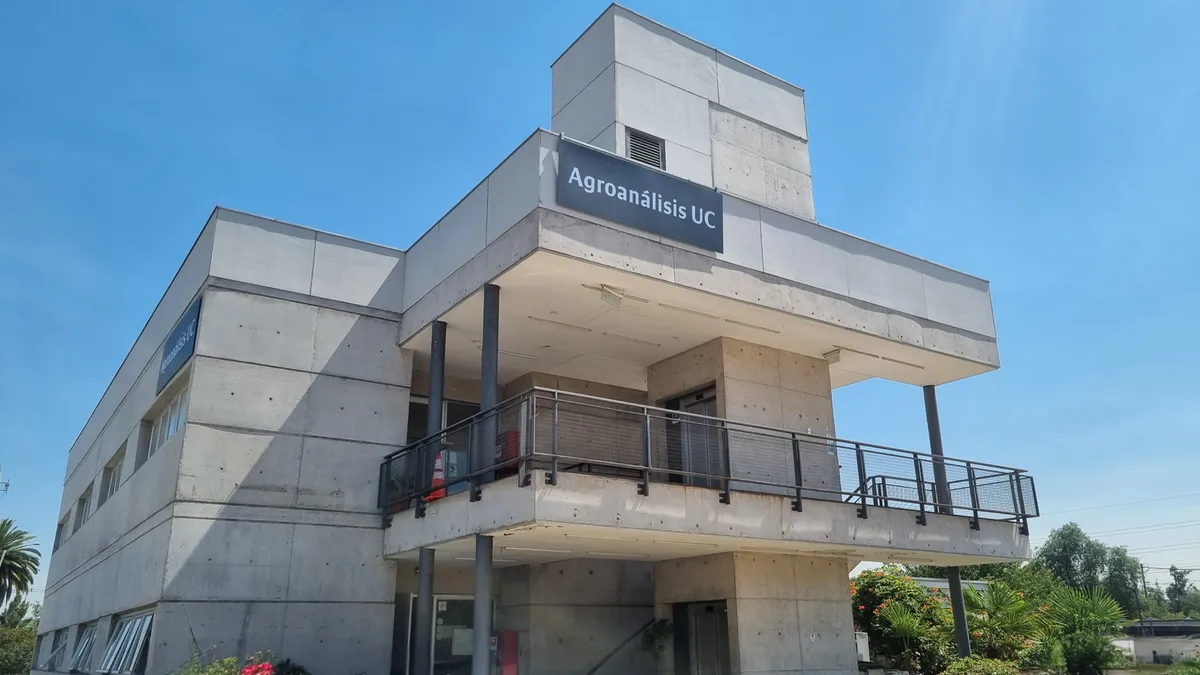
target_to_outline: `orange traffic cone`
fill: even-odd
[[[440,451],[436,457],[432,478],[432,483],[433,491],[423,499],[428,502],[445,497],[446,495],[442,458],[442,454]]]

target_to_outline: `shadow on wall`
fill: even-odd
[[[395,345],[398,315],[374,311],[387,319],[217,288],[207,289],[191,385],[191,399],[161,603],[156,611],[147,673],[158,675],[180,666],[197,650],[212,658],[249,655],[267,649],[280,658],[290,658],[318,674],[385,673],[390,669],[395,580],[394,566],[383,559],[381,524],[376,505],[379,461],[404,443],[412,359]],[[398,264],[381,288],[400,284],[404,266]]]

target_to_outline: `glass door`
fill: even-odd
[[[688,630],[690,665],[690,675],[728,675],[730,671],[728,621],[726,603],[723,601],[710,603],[697,603],[688,606]]]
[[[722,430],[718,421],[683,417],[682,450],[684,470],[701,475],[691,475],[686,483],[700,487],[719,487],[719,481],[717,477],[724,476],[722,445]],[[715,387],[696,394],[689,396],[680,402],[680,408],[682,412],[716,418],[717,412]]]
[[[469,675],[472,665],[474,604],[472,596],[434,595],[434,605],[432,639],[432,671],[428,675]],[[414,594],[410,603],[410,618],[409,645],[415,644],[416,600]],[[423,675],[415,673],[411,675]]]

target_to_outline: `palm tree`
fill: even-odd
[[[1076,589],[1067,587],[1059,590],[1052,595],[1048,609],[1048,618],[1065,634],[1088,633],[1112,636],[1120,634],[1125,621],[1125,616],[1120,604],[1101,588]]]
[[[0,604],[7,603],[15,594],[28,594],[40,564],[40,553],[33,544],[34,538],[26,531],[16,528],[12,519],[1,519],[0,524]]]
[[[991,581],[982,592],[969,585],[964,588],[963,597],[974,644],[983,657],[1007,660],[1016,660],[1021,649],[1034,639],[1042,623],[1034,606],[1025,600],[1023,592],[1014,589],[1002,581]]]
[[[934,627],[928,624],[914,611],[899,602],[891,602],[880,607],[879,616],[884,619],[885,630],[901,640],[904,648],[903,657],[907,671],[911,674],[917,673],[917,650],[922,640],[933,637],[936,631]]]

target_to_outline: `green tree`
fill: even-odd
[[[1015,568],[1020,567],[1020,563],[987,563],[983,564],[963,566],[959,567],[961,578],[967,580],[987,580],[1001,577]],[[904,568],[907,574],[914,577],[948,579],[948,568],[929,565],[909,565]]]
[[[1191,586],[1188,579],[1191,570],[1182,570],[1173,565],[1168,568],[1172,579],[1165,592],[1169,608],[1173,612],[1178,613],[1182,613],[1185,601],[1189,593]]]
[[[13,519],[2,519],[0,523],[0,603],[7,603],[15,594],[28,594],[40,563],[40,553],[33,544],[34,538],[24,530],[16,528]]]
[[[36,627],[32,625],[16,628],[0,627],[0,675],[23,675],[28,673],[30,665],[33,661],[36,642]]]
[[[35,624],[36,620],[34,615],[36,606],[32,606],[25,599],[24,595],[18,594],[13,597],[0,613],[0,627],[13,628]]]
[[[1050,571],[1066,585],[1077,589],[1100,586],[1104,577],[1108,552],[1104,544],[1088,536],[1077,524],[1072,522],[1052,531],[1045,542],[1038,550],[1035,556],[1035,562]]]
[[[916,612],[901,602],[893,602],[881,608],[878,615],[883,630],[901,642],[902,648],[901,659],[906,670],[910,673],[918,673],[919,654],[922,644],[937,638],[937,629]]]
[[[1127,616],[1136,616],[1139,605],[1139,581],[1141,577],[1141,568],[1139,560],[1129,554],[1125,546],[1108,548],[1103,583],[1103,588],[1121,605]]]

